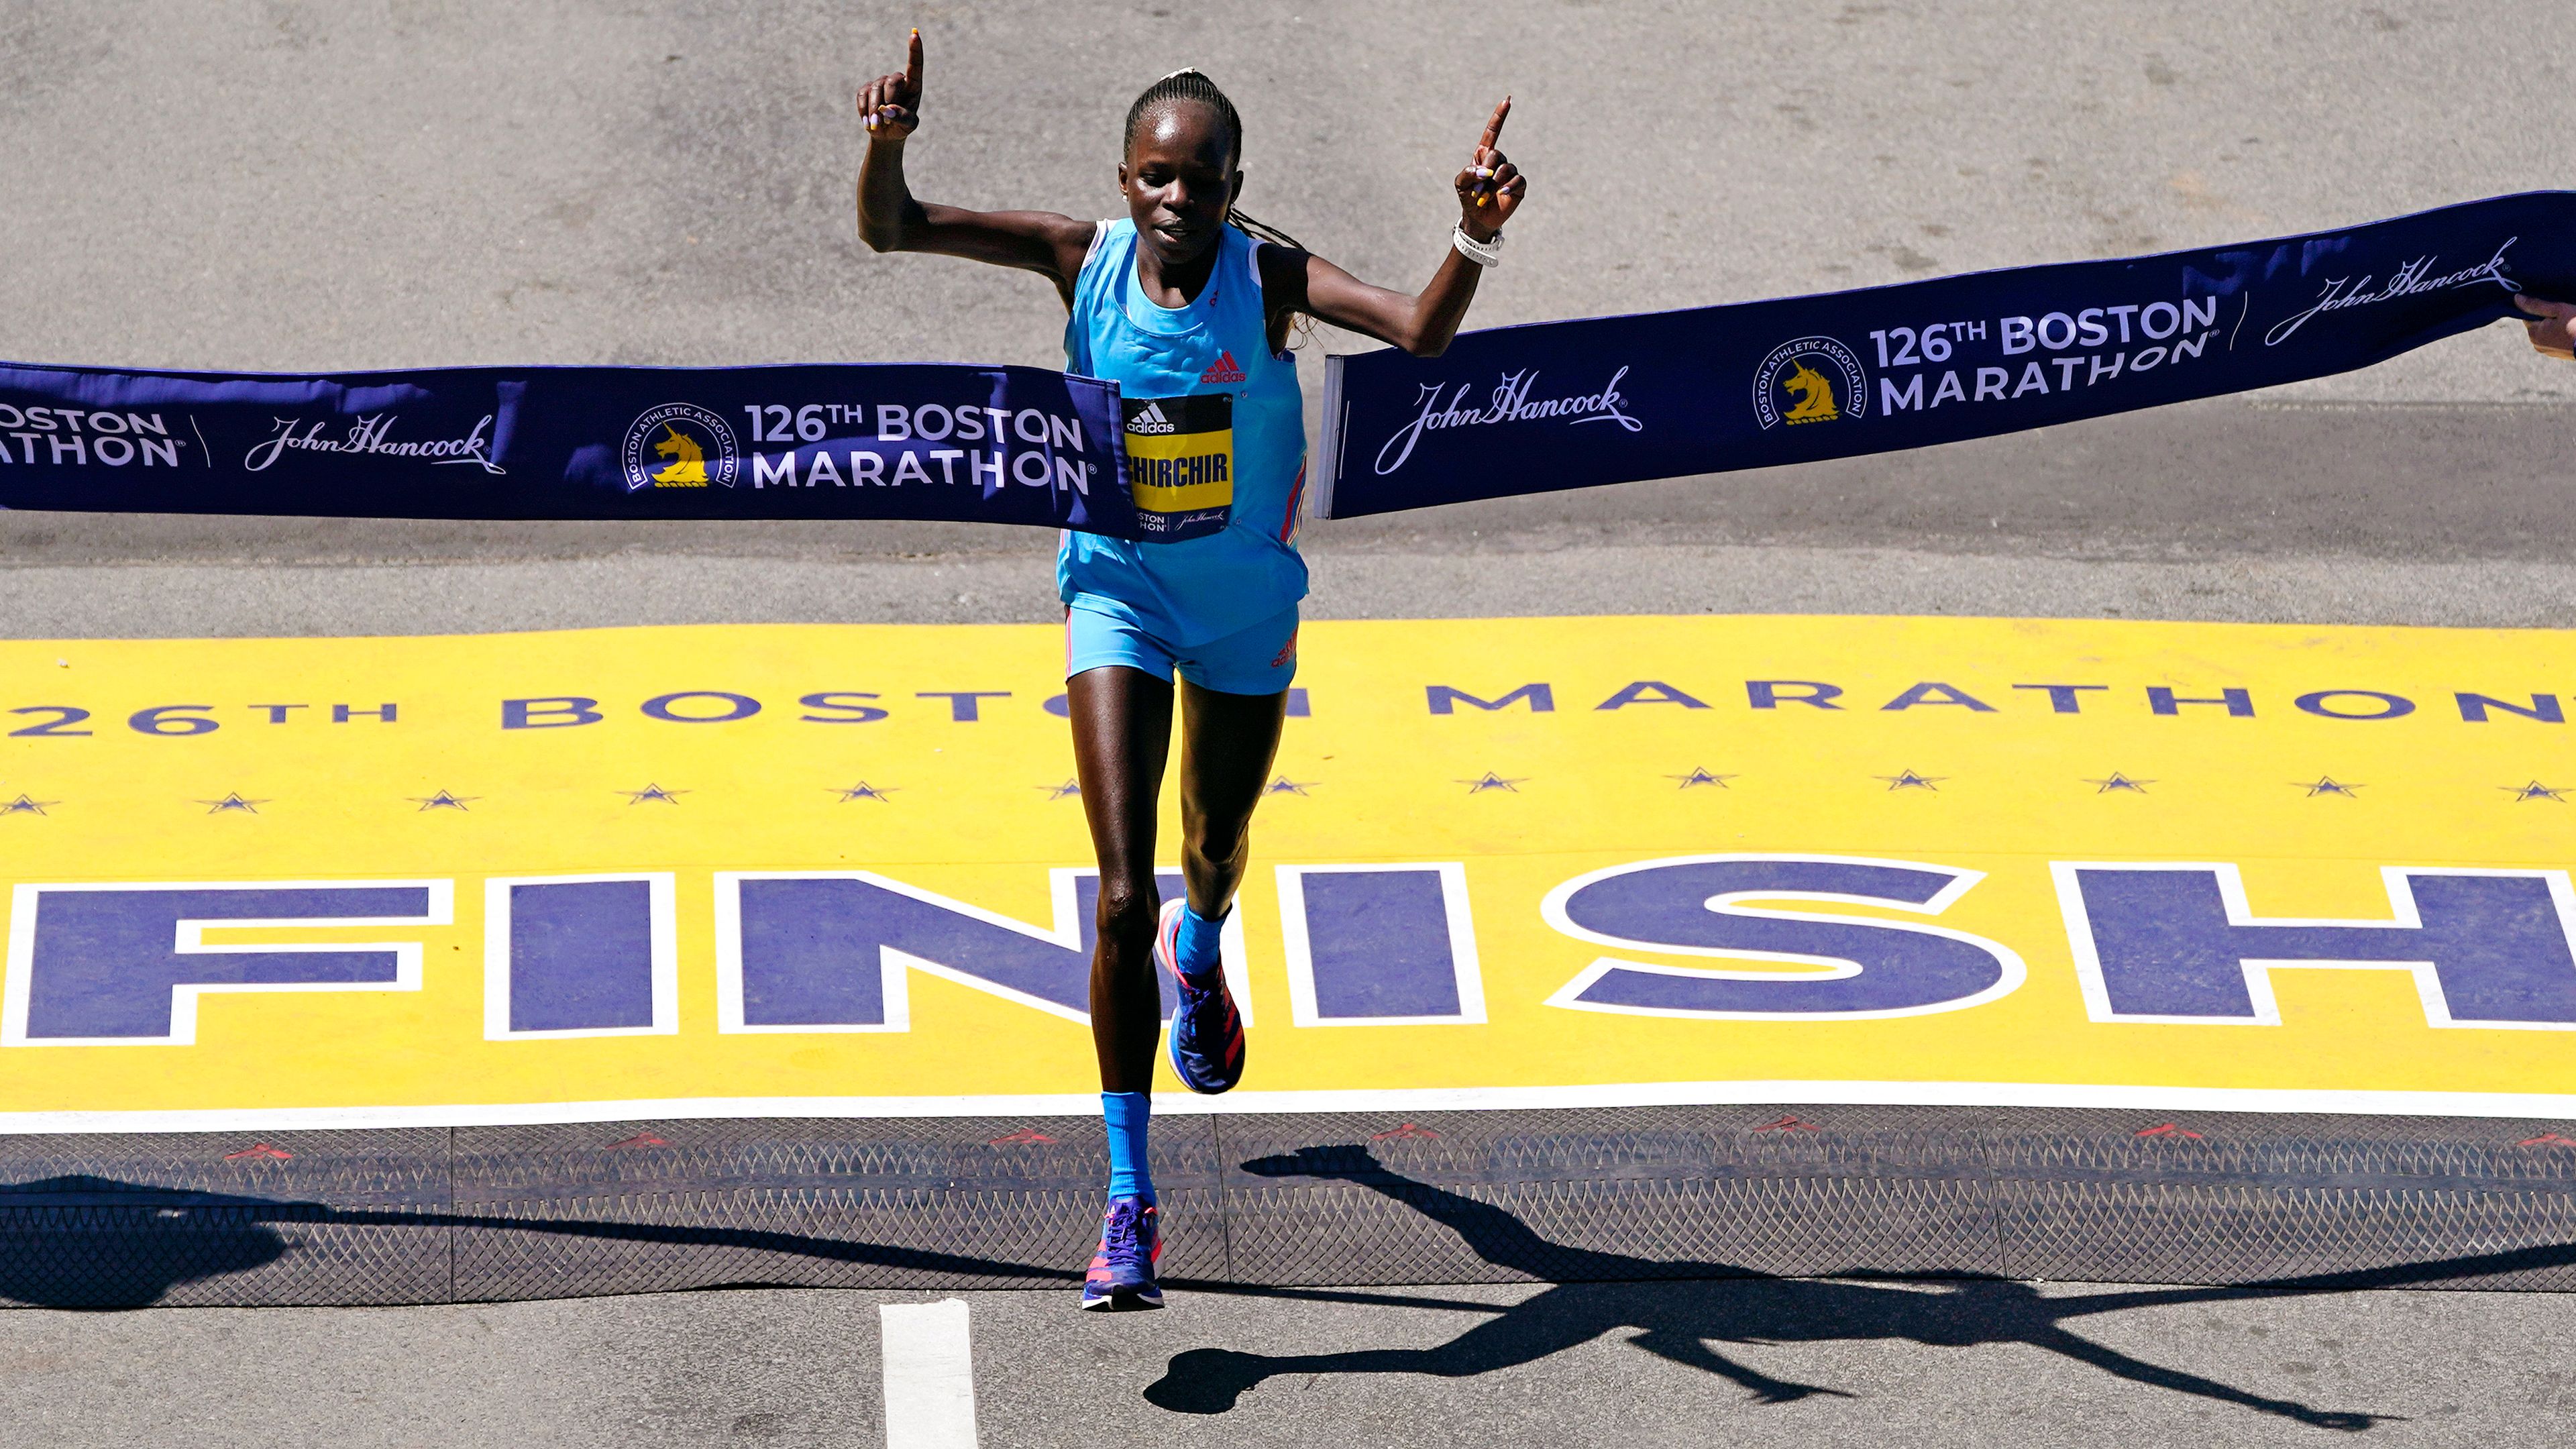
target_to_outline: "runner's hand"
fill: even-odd
[[[917,27],[911,33],[906,71],[901,74],[889,74],[869,83],[858,93],[857,106],[872,140],[899,141],[911,135],[918,126],[918,113],[922,86],[923,44]]]
[[[2529,339],[2536,350],[2553,357],[2576,360],[2576,338],[2571,338],[2571,326],[2576,326],[2576,305],[2518,295],[2514,298],[2515,304],[2534,319],[2526,322]]]
[[[1455,187],[1461,208],[1461,228],[1478,241],[1488,240],[1504,226],[1525,196],[1526,180],[1497,147],[1498,137],[1512,107],[1509,96],[1496,108],[1484,130],[1469,167],[1456,175]]]

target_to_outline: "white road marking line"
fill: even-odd
[[[880,1308],[887,1449],[977,1449],[969,1305],[962,1300],[950,1299],[926,1304],[883,1304]]]

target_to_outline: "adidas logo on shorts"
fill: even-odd
[[[1142,410],[1127,420],[1125,429],[1131,434],[1150,435],[1171,434],[1177,431],[1175,425],[1166,418],[1158,403],[1148,403]]]

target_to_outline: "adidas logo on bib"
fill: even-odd
[[[1234,491],[1233,395],[1224,391],[1159,398],[1121,397],[1127,480],[1142,538],[1152,542],[1177,542],[1222,532],[1230,520]]]
[[[1221,351],[1220,358],[1201,374],[1199,381],[1204,384],[1224,384],[1241,383],[1247,380],[1247,375],[1232,356],[1230,350]]]

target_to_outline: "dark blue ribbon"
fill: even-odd
[[[925,365],[776,366],[715,369],[471,368],[301,376],[126,371],[0,364],[0,508],[490,519],[931,519],[1067,527],[1128,538],[1139,536],[1128,488],[1115,385],[1032,368]]]
[[[1317,515],[1346,517],[1488,498],[1803,462],[1957,441],[2328,375],[2365,366],[2514,313],[2515,291],[2576,300],[2576,192],[2539,192],[2468,203],[2337,231],[2144,258],[2029,267],[1782,300],[1495,329],[1461,335],[1442,357],[1422,360],[1391,350],[1330,358]]]
[[[2540,192],[2474,202],[2333,232],[2145,258],[2011,269],[1812,297],[1469,332],[1436,360],[1387,351],[1331,358],[1316,512],[1327,517],[1900,450],[2285,383],[2355,369],[2511,314],[2513,292],[2576,296],[2576,193]],[[1137,538],[1114,385],[1037,369],[927,365],[797,366],[713,369],[477,368],[294,377],[0,365],[0,508],[506,519],[868,518],[1011,522]]]

